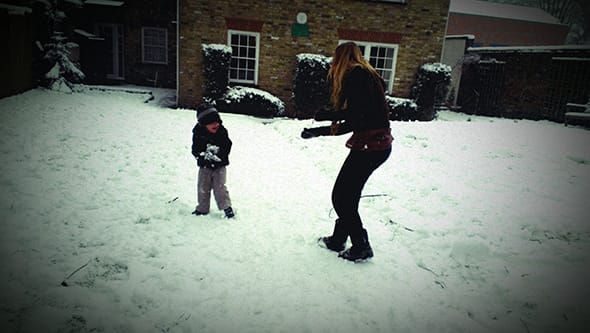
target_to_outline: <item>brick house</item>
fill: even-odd
[[[224,44],[232,46],[233,52],[230,68],[230,84],[253,86],[271,93],[285,102],[288,115],[293,113],[292,88],[297,53],[310,53],[330,56],[338,44],[343,41],[355,41],[361,45],[367,58],[371,60],[387,81],[389,94],[407,98],[417,69],[423,63],[440,61],[448,13],[449,0],[391,0],[387,1],[343,0],[308,1],[300,0],[271,0],[262,2],[255,0],[219,0],[213,1],[179,0],[179,65],[178,106],[192,108],[202,100],[203,89],[202,44]]]
[[[558,19],[538,8],[491,2],[475,0],[451,0],[448,20],[447,35],[472,35],[476,38],[473,42],[473,47],[492,46],[521,46],[544,45],[564,45],[569,29],[567,25],[560,23]]]
[[[169,88],[176,88],[176,67],[177,41],[176,34],[177,0],[128,0],[122,1],[88,0],[82,8],[72,10],[70,26],[73,31],[72,37],[80,46],[80,62],[83,72],[87,75],[86,84],[118,84],[125,83],[143,86],[153,86]]]
[[[71,59],[79,63],[86,76],[84,83],[91,84],[133,84],[141,86],[153,86],[169,88],[177,88],[177,0],[85,0],[83,6],[77,6],[74,1],[59,1],[59,9],[65,13],[65,18],[58,28],[69,40],[77,43],[79,47],[71,50]],[[0,37],[6,45],[10,45],[7,52],[2,52],[0,64],[3,73],[9,77],[0,84],[0,97],[12,95],[35,87],[49,68],[44,68],[42,44],[49,40],[45,3],[40,1],[30,0],[0,0]]]

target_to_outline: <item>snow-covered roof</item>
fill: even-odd
[[[82,29],[74,29],[74,32],[89,39],[94,40],[104,40],[104,38],[102,37],[97,36]]]
[[[63,0],[66,2],[76,5],[80,6],[84,5],[84,1],[82,0]]]
[[[30,14],[32,11],[30,7],[18,6],[1,3],[0,4],[0,9],[4,9],[7,10],[9,15],[21,15]]]
[[[124,1],[103,0],[102,0],[86,0],[85,3],[86,4],[90,4],[108,6],[112,6],[116,7],[121,6],[124,4]]]
[[[446,35],[445,38],[448,39],[467,39],[474,40],[475,38],[475,36],[471,34],[463,34],[461,35]]]
[[[475,15],[502,18],[551,24],[561,24],[559,20],[543,10],[539,8],[515,5],[475,0],[451,0],[450,5],[449,12],[454,13]]]
[[[489,52],[505,52],[507,51],[518,52],[539,53],[544,52],[564,50],[590,50],[590,45],[551,45],[547,46],[518,46],[496,47],[470,47],[466,50],[476,52],[480,51]]]

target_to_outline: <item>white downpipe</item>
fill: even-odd
[[[180,38],[179,34],[180,30],[180,0],[176,0],[177,9],[176,22],[176,43],[177,47],[176,56],[176,105],[178,109],[179,97],[179,74],[180,70],[179,66],[180,48]]]

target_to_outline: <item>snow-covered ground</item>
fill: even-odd
[[[4,332],[587,332],[590,327],[590,195],[590,131],[555,123],[485,118],[445,112],[434,122],[391,122],[395,139],[391,157],[366,184],[360,210],[376,255],[372,260],[359,264],[346,262],[316,244],[317,237],[330,234],[335,214],[331,209],[330,191],[346,152],[346,136],[301,140],[300,131],[319,122],[282,119],[272,121],[232,114],[221,114],[233,142],[227,184],[238,216],[228,221],[217,211],[203,218],[190,215],[195,205],[195,163],[190,151],[194,111],[163,108],[159,101],[170,96],[156,90],[156,100],[144,104],[147,95],[90,90],[72,95],[38,89],[0,100],[0,226],[1,266],[0,323]]]

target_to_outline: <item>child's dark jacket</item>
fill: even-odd
[[[227,129],[222,124],[215,134],[209,132],[205,127],[197,123],[193,129],[192,148],[192,153],[197,160],[198,167],[205,167],[211,169],[216,169],[223,166],[227,166],[229,163],[229,154],[232,146],[232,142],[229,138]],[[206,158],[207,154],[208,146],[215,146],[219,147],[218,150],[215,154],[217,159]]]

